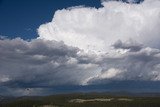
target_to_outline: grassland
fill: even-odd
[[[0,103],[0,107],[160,107],[160,97],[143,96],[139,97],[135,96],[110,95],[101,93],[101,94],[96,93],[92,93],[88,94],[78,93],[80,94],[68,94],[58,95],[39,97],[21,97],[15,98],[9,101],[2,102]]]

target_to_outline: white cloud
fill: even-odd
[[[110,68],[110,69],[104,72],[102,72],[102,74],[98,76],[98,77],[103,79],[108,78],[108,79],[113,78],[120,74],[121,72],[121,70],[113,68]]]
[[[160,1],[158,0],[145,0],[143,3],[139,4],[128,4],[120,2],[115,1],[105,2],[102,3],[104,7],[99,8],[77,7],[69,9],[65,9],[56,11],[52,21],[46,24],[41,25],[38,30],[39,36],[44,39],[51,40],[64,41],[64,43],[71,46],[75,46],[86,51],[90,50],[98,52],[99,51],[107,51],[109,50],[109,46],[119,39],[123,41],[130,39],[136,40],[138,42],[147,45],[145,46],[155,47],[160,49],[160,42],[158,41],[160,38],[159,33],[160,35],[160,29],[159,31],[160,25]]]
[[[10,78],[8,76],[4,75],[0,75],[0,83],[6,82],[10,80]]]

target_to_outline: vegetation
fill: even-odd
[[[0,107],[160,107],[160,97],[143,97],[125,96],[121,96],[102,94],[91,93],[89,94],[71,94],[57,95],[42,97],[22,97],[16,98],[12,100],[3,102],[0,102]]]

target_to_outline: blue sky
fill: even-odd
[[[33,0],[0,0],[0,35],[6,36],[10,38],[20,37],[24,39],[29,39],[38,37],[37,36],[37,29],[41,24],[46,23],[52,20],[54,13],[56,10],[66,8],[73,6],[77,6],[82,5],[93,7],[100,7],[101,5],[100,0],[67,0],[67,2],[63,0],[39,0],[41,1]]]
[[[39,1],[33,0],[0,0],[0,35],[2,35],[6,36],[10,38],[20,37],[24,39],[29,39],[38,37],[37,36],[37,28],[42,24],[51,21],[53,17],[55,11],[60,9],[67,8],[69,7],[82,5],[90,7],[94,7],[98,8],[102,6],[100,0],[67,0],[67,2],[63,0],[43,0]],[[143,0],[135,0],[135,2],[138,2]],[[127,0],[122,0],[125,1]]]

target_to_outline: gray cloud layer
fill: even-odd
[[[25,41],[20,39],[14,39],[12,40],[1,40],[0,43],[0,67],[1,69],[0,73],[1,75],[0,82],[8,83],[6,82],[12,83],[9,85],[15,85],[19,83],[23,85],[27,84],[35,86],[45,86],[47,81],[47,87],[50,83],[50,85],[63,84],[70,84],[68,83],[75,84],[79,84],[81,78],[85,78],[85,75],[81,76],[84,73],[85,67],[89,69],[91,68],[87,66],[90,62],[86,62],[84,63],[83,59],[78,56],[77,52],[79,52],[79,49],[71,47],[69,47],[65,45],[61,42],[52,41],[38,40],[33,40],[30,42]],[[75,77],[76,73],[78,75]]]
[[[137,43],[130,40],[125,42],[120,41],[120,40],[115,43],[112,52],[99,55],[95,54],[89,54],[77,48],[73,47],[67,46],[62,42],[51,41],[38,39],[33,40],[29,41],[25,41],[19,38],[11,40],[7,39],[0,40],[0,80],[1,90],[5,87],[9,90],[11,88],[18,88],[15,93],[19,93],[23,95],[28,94],[24,90],[27,88],[32,88],[31,92],[35,94],[43,90],[43,88],[50,88],[55,86],[64,85],[83,85],[100,84],[104,84],[110,81],[124,81],[128,80],[145,81],[160,81],[160,50],[142,46],[142,45]]]

